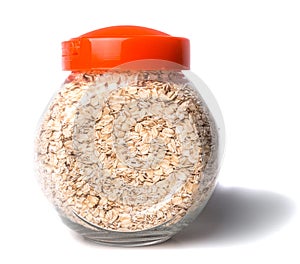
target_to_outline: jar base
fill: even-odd
[[[81,234],[86,240],[91,241],[98,244],[107,246],[126,247],[133,247],[148,246],[162,243],[170,239],[173,236],[163,236],[161,235],[157,236],[153,235],[149,236],[140,236],[138,235],[134,237],[132,236],[125,237],[119,236],[118,239],[117,239],[113,237],[104,236],[106,237],[101,236],[97,236],[97,234],[91,238],[82,234]]]
[[[132,232],[124,232],[110,231],[103,229],[90,229],[76,223],[61,215],[60,214],[61,219],[67,226],[87,240],[98,244],[110,246],[125,247],[130,247],[147,246],[162,243],[170,239],[178,230],[171,230],[151,229],[142,231]]]

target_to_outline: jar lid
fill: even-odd
[[[161,65],[171,65],[173,64],[182,69],[189,69],[190,65],[190,51],[189,40],[185,38],[174,37],[162,32],[148,28],[136,26],[114,26],[96,30],[72,39],[68,41],[62,42],[62,64],[63,70],[79,71],[86,70],[114,68],[126,63],[143,60],[160,60],[172,62]],[[163,68],[168,68],[168,66],[163,66]]]

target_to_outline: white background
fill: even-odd
[[[1,244],[0,263],[7,263],[224,263],[300,263],[299,251],[300,239],[299,202],[300,98],[300,1],[254,0],[248,1],[156,0],[148,1],[126,0],[92,1],[88,0],[56,1],[11,1],[0,1],[0,23],[1,33],[0,46],[1,100],[0,104],[1,126],[0,133],[1,173],[0,198]],[[191,69],[206,82],[214,94],[223,112],[226,128],[226,152],[219,178],[219,186],[203,214],[187,229],[165,244],[141,248],[113,248],[86,243],[63,225],[53,209],[40,191],[33,172],[32,157],[34,132],[39,118],[52,95],[57,90],[67,74],[61,71],[61,51],[60,42],[98,28],[120,24],[127,24],[151,27],[176,36],[188,37],[191,41]]]

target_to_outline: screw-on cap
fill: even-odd
[[[115,26],[101,29],[90,32],[81,36],[62,43],[62,62],[63,70],[79,71],[86,70],[114,68],[122,64],[140,60],[162,60],[180,65],[181,69],[189,69],[190,65],[190,53],[189,40],[185,38],[174,37],[162,32],[149,28],[134,26]]]

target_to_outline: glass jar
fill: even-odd
[[[133,246],[153,244],[167,240],[193,220],[205,206],[215,187],[224,144],[223,135],[224,131],[221,114],[213,97],[203,82],[193,75],[189,70],[189,40],[171,36],[156,30],[133,26],[120,26],[100,29],[62,43],[63,51],[63,70],[72,71],[47,108],[41,120],[36,139],[36,169],[43,191],[54,205],[65,224],[86,238],[100,243],[127,246]]]

